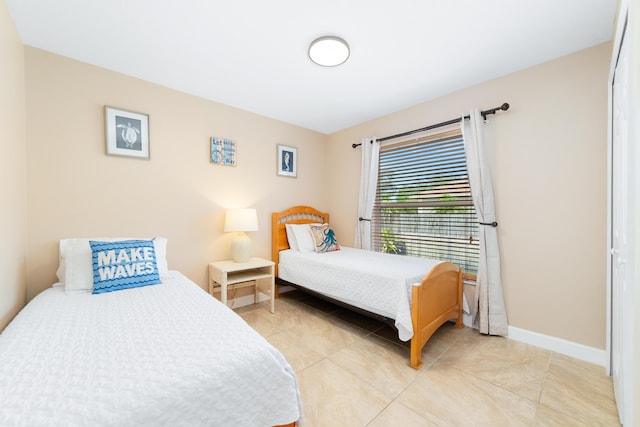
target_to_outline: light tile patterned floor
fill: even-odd
[[[282,294],[276,302],[276,314],[270,314],[266,303],[239,308],[235,311],[282,352],[295,370],[300,386],[305,418],[304,427],[419,426],[619,426],[611,379],[605,373],[604,368],[505,338],[484,336],[469,328],[457,329],[451,324],[443,325],[423,349],[423,366],[420,371],[408,367],[409,345],[398,340],[394,330],[384,324],[298,292]]]

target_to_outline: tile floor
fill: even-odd
[[[619,426],[611,379],[606,375],[604,368],[506,338],[482,336],[470,328],[458,329],[448,323],[439,329],[423,350],[423,367],[417,371],[408,366],[409,349],[407,344],[398,340],[394,330],[384,324],[295,291],[282,294],[276,302],[276,314],[270,314],[266,303],[243,307],[235,311],[284,354],[296,373],[300,387],[306,427],[368,426],[373,427],[404,426]]]

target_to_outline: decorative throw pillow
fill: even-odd
[[[323,224],[321,225],[316,225],[310,226],[311,233],[313,237],[315,245],[315,252],[320,253],[341,250],[337,242],[334,231],[330,228],[328,224]]]
[[[93,294],[97,294],[131,288],[140,287],[162,283],[159,276],[153,240],[124,240],[113,242],[89,241],[92,254],[93,278]]]
[[[146,238],[126,237],[95,237],[91,238],[72,238],[59,240],[59,252],[60,262],[57,274],[59,281],[64,283],[65,291],[66,294],[84,293],[90,293],[93,289],[93,278],[92,257],[91,248],[89,242],[94,241],[111,242],[129,240],[149,240],[153,241],[158,271],[161,278],[168,276],[168,267],[166,256],[167,239],[163,237]]]

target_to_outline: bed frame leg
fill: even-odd
[[[420,369],[423,365],[421,358],[421,349],[418,344],[414,338],[411,339],[410,362],[410,366],[415,369]]]
[[[460,315],[456,320],[455,327],[461,329],[459,328],[464,328],[465,326],[462,320],[462,316]]]
[[[463,318],[463,302],[464,294],[463,296],[464,288],[464,275],[461,268],[459,272],[458,283],[458,293],[457,297],[458,305],[458,311],[455,326],[460,329],[464,327]]]

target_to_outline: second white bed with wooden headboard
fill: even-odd
[[[287,224],[329,224],[329,215],[307,206],[296,206],[285,211],[272,213],[272,258],[276,265],[276,281],[280,284],[290,284],[321,297],[337,302],[395,325],[401,340],[411,340],[411,366],[417,368],[421,366],[421,351],[427,341],[440,326],[449,320],[455,319],[457,327],[462,327],[462,274],[460,268],[451,263],[414,257],[386,254],[343,247],[338,250],[319,252],[290,247],[286,229]],[[331,231],[328,238],[334,237]]]

